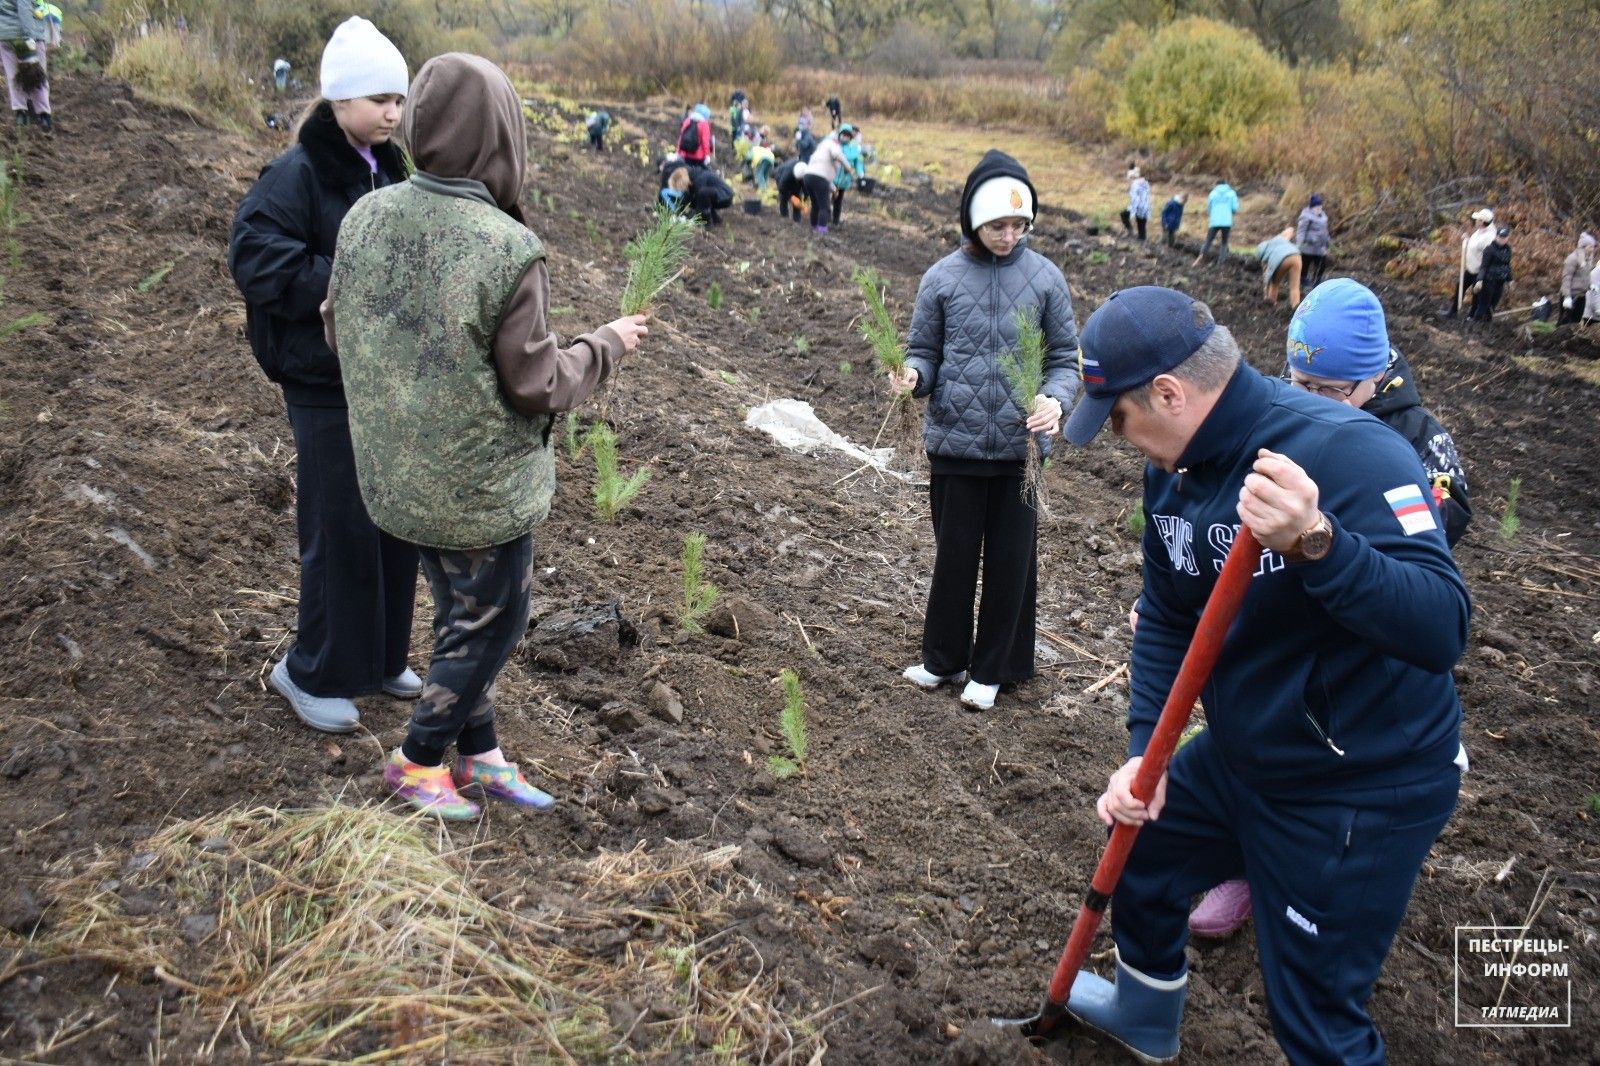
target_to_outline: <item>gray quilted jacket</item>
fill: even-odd
[[[1078,388],[1077,331],[1067,283],[1058,266],[1023,244],[1004,259],[978,258],[960,249],[939,260],[921,279],[909,337],[907,364],[920,374],[915,396],[930,396],[924,422],[924,443],[928,454],[960,459],[1019,460],[1026,456],[1026,417],[1014,398],[997,359],[1016,345],[1015,310],[1033,307],[1042,327],[1046,346],[1044,393],[1060,402],[1064,411],[1070,410]],[[1040,454],[1049,455],[1051,439],[1039,436]]]

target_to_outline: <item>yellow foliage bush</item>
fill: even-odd
[[[183,110],[228,129],[243,132],[257,125],[256,102],[237,64],[226,62],[204,34],[192,32],[186,35],[157,30],[147,36],[118,41],[106,74],[126,80],[136,91],[153,102]]]
[[[1209,19],[1189,18],[1164,26],[1132,60],[1123,79],[1120,97],[1107,125],[1113,133],[1164,149],[1187,146],[1225,146],[1239,143],[1259,126],[1294,114],[1298,104],[1295,84],[1287,66],[1266,52],[1250,33]]]

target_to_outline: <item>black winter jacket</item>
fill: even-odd
[[[345,403],[338,360],[326,344],[319,308],[327,293],[338,233],[346,213],[363,194],[406,179],[404,156],[393,143],[374,148],[380,169],[375,175],[345,137],[326,101],[303,123],[296,146],[269,163],[239,206],[233,222],[228,257],[229,269],[246,301],[247,331],[254,355],[269,379],[283,386],[286,402],[303,406],[342,407]]]
[[[1362,408],[1398,432],[1412,445],[1429,477],[1430,483],[1441,496],[1439,507],[1448,543],[1453,548],[1464,534],[1472,518],[1467,478],[1452,437],[1422,404],[1412,371],[1405,359],[1397,350],[1391,349],[1388,366],[1375,394]]]
[[[1484,253],[1479,276],[1486,280],[1498,281],[1503,283],[1513,280],[1511,265],[1512,251],[1510,244],[1503,245],[1492,241]]]

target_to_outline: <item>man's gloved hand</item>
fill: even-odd
[[[1563,309],[1569,310],[1572,309],[1574,302],[1572,296],[1563,297],[1562,305]]]

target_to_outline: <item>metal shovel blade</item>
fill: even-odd
[[[1067,1016],[1063,1005],[1051,1003],[1047,998],[1039,1012],[1027,1018],[1011,1019],[992,1018],[991,1024],[1004,1028],[1018,1028],[1026,1039],[1036,1045],[1044,1043],[1058,1034],[1062,1027],[1061,1023]]]

